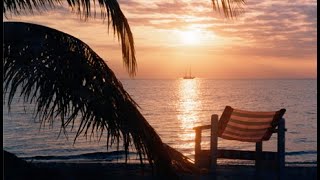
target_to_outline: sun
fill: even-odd
[[[200,43],[200,40],[201,36],[200,32],[199,32],[195,30],[190,30],[186,31],[181,31],[180,34],[181,42],[186,45],[195,45]]]

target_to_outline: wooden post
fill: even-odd
[[[201,129],[199,128],[200,129],[196,129],[195,134],[195,164],[198,168],[200,164],[200,159],[199,159],[201,148]]]
[[[280,119],[278,127],[278,142],[277,146],[278,156],[278,163],[277,161],[278,169],[278,178],[279,180],[283,180],[285,175],[285,119],[283,118],[281,119]]]
[[[218,115],[214,114],[211,117],[211,141],[210,145],[211,153],[211,171],[216,171],[217,161],[218,142]]]
[[[260,142],[256,142],[256,146],[255,159],[255,171],[257,172],[255,172],[257,176],[259,176],[261,172],[262,160],[262,149],[263,151],[262,141]]]

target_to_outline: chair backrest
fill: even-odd
[[[218,136],[225,139],[242,141],[249,142],[257,142],[269,140],[280,119],[281,119],[284,114],[286,110],[281,108],[279,111],[267,112],[244,111],[244,110],[235,109],[227,105],[219,121],[218,126]]]

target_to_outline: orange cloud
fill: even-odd
[[[120,0],[119,3],[131,26],[135,40],[138,65],[137,78],[177,78],[182,76],[186,68],[191,65],[196,77],[212,78],[316,78],[316,72],[317,10],[315,1],[301,1],[297,0],[293,2],[248,0],[245,8],[246,12],[234,20],[227,20],[212,10],[211,1],[169,1],[157,0],[153,1],[141,0]],[[98,54],[102,56],[119,77],[124,78],[129,77],[123,67],[120,46],[117,40],[112,33],[107,34],[107,24],[102,22],[97,13],[97,19],[90,19],[86,22],[80,21],[78,16],[71,13],[69,9],[63,6],[38,15],[13,16],[11,20],[27,21],[49,26],[60,30],[79,38],[91,46]],[[182,34],[195,34],[182,32],[195,31],[203,33],[192,38],[197,38],[197,43],[187,45],[181,41]]]

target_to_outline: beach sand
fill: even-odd
[[[44,180],[42,179],[51,180],[92,180],[113,179],[117,180],[148,179],[171,179],[153,175],[151,167],[147,165],[143,168],[138,164],[112,163],[82,162],[84,161],[74,162],[43,162],[39,161],[35,162],[27,162],[10,153],[4,152],[4,180],[18,180],[23,179]],[[255,170],[254,166],[242,165],[218,165],[216,173],[211,173],[207,171],[204,171],[200,174],[179,174],[179,179],[192,180],[205,180],[209,179],[226,180],[231,180],[264,179],[268,180],[272,179],[276,179],[276,174],[274,170],[270,169],[263,169],[259,176],[255,176]],[[287,166],[285,172],[285,179],[292,180],[313,180],[317,179],[317,167],[313,166],[308,167],[306,166]]]
[[[115,179],[119,180],[126,179],[162,179],[164,178],[153,175],[151,168],[147,165],[143,170],[139,164],[108,163],[74,163],[52,162],[37,162],[32,164],[32,168],[25,172],[26,176],[22,176],[22,179],[47,179],[70,180],[80,180],[84,179],[89,180],[100,179]],[[265,169],[259,177],[255,176],[254,166],[234,165],[219,165],[216,174],[205,172],[198,175],[184,174],[180,174],[180,179],[199,179],[203,180],[216,178],[218,180],[255,179],[276,179],[275,172],[266,170]],[[301,167],[293,166],[291,167],[286,167],[286,179],[313,180],[317,179],[317,167]],[[13,170],[5,171],[5,173],[16,173],[17,171]]]

